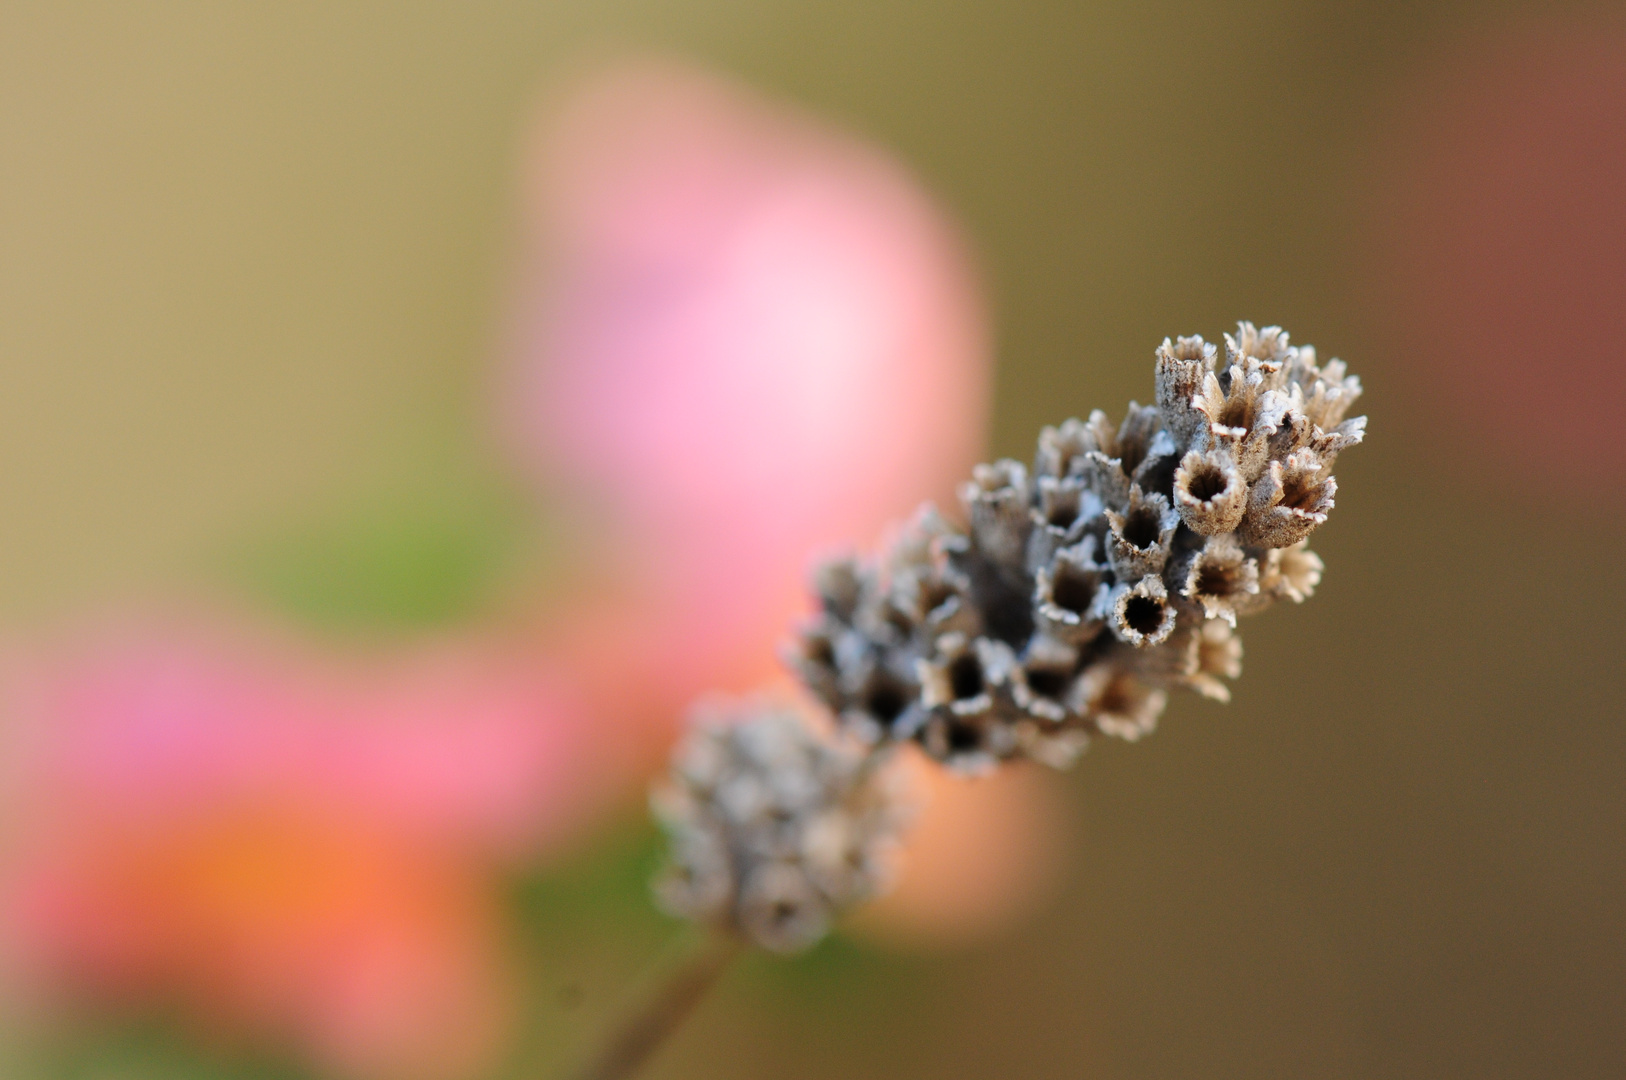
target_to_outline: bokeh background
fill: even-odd
[[[1341,459],[1339,508],[1315,540],[1329,571],[1314,601],[1248,625],[1246,671],[1228,708],[1180,697],[1150,742],[1098,747],[1064,780],[1021,779],[957,805],[950,833],[995,850],[945,859],[911,903],[796,960],[745,962],[649,1071],[663,1077],[1617,1077],[1626,1072],[1626,729],[1619,690],[1626,499],[1626,22],[1615,5],[1212,0],[1183,3],[575,2],[130,4],[12,1],[0,8],[0,601],[7,679],[4,1074],[24,1078],[551,1076],[581,1051],[676,932],[646,901],[656,847],[636,795],[688,692],[764,677],[785,597],[745,611],[721,603],[739,552],[774,552],[739,571],[782,583],[796,542],[862,544],[981,452],[1026,458],[1040,424],[1150,395],[1151,349],[1165,336],[1270,321],[1350,363],[1366,382],[1370,441]],[[688,392],[750,419],[739,351],[779,348],[801,309],[753,293],[854,304],[847,266],[886,266],[865,319],[892,382],[849,371],[811,427],[776,444],[774,423],[727,429],[753,463],[791,461],[782,483],[669,433],[655,479],[604,454]],[[719,277],[694,325],[649,329],[701,382],[646,380],[596,272],[709,259],[705,224],[784,186],[815,193],[781,239]],[[677,85],[725,103],[698,163],[651,157],[697,186],[616,185],[617,137],[641,132],[637,102],[572,106],[606,64],[650,53]],[[688,475],[724,478],[684,498],[769,500],[806,526],[794,537],[682,532],[686,502],[660,498]],[[628,365],[609,390],[514,375],[540,354]],[[745,294],[759,318],[730,338],[729,305]],[[806,395],[769,384],[763,413]]]

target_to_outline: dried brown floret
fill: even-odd
[[[1027,566],[1034,571],[1048,565],[1058,551],[1079,542],[1085,531],[1102,511],[1102,501],[1086,485],[1083,479],[1076,477],[1061,479],[1043,475],[1036,482],[1036,505],[1031,512],[1033,524],[1028,543]]]
[[[1248,509],[1238,529],[1238,537],[1251,546],[1275,548],[1287,547],[1306,539],[1313,530],[1325,521],[1334,504],[1336,481],[1325,470],[1316,454],[1308,449],[1291,453],[1284,462],[1271,461],[1266,472],[1251,488]]]
[[[1131,671],[1109,658],[1087,668],[1078,684],[1076,710],[1090,720],[1099,732],[1134,742],[1154,729],[1166,703],[1166,694],[1141,682]]]
[[[1238,323],[1238,334],[1234,337],[1229,334],[1224,335],[1228,365],[1245,365],[1250,359],[1267,371],[1277,371],[1290,358],[1294,351],[1289,344],[1289,336],[1280,326],[1269,326],[1259,330],[1252,322],[1243,321]]]
[[[1001,568],[1024,568],[1028,533],[1032,525],[1030,513],[1031,493],[1025,466],[1013,460],[1005,459],[990,465],[984,464],[974,467],[972,480],[961,487],[961,497],[969,516],[971,537],[978,551]]]
[[[1107,625],[1117,639],[1138,648],[1145,648],[1158,645],[1169,637],[1175,627],[1176,613],[1162,580],[1155,576],[1146,576],[1133,585],[1120,584],[1110,594]]]
[[[1359,377],[1346,374],[1346,366],[1340,359],[1332,359],[1323,367],[1317,367],[1314,346],[1303,346],[1294,350],[1285,372],[1287,384],[1300,392],[1294,406],[1316,426],[1329,430],[1340,424],[1349,409],[1362,393]]]
[[[931,638],[951,631],[975,635],[981,631],[980,615],[971,600],[963,579],[943,567],[912,567],[894,575],[888,595],[888,604],[909,622],[914,631]]]
[[[948,634],[938,639],[935,656],[918,662],[918,676],[921,686],[921,700],[927,709],[945,709],[957,717],[967,718],[983,717],[998,708],[1000,695],[1009,693],[1017,664],[1015,653],[1005,643],[984,637],[969,639],[963,634]]]
[[[1097,417],[1105,424],[1105,415],[1097,411],[1091,418],[1091,424],[1072,417],[1057,426],[1043,428],[1039,437],[1034,468],[1034,476],[1057,478],[1076,477],[1082,474],[1084,457],[1089,452],[1102,450],[1097,426],[1092,426]]]
[[[1110,454],[1117,459],[1124,474],[1132,477],[1137,469],[1148,456],[1154,438],[1161,426],[1161,414],[1156,406],[1142,406],[1132,400],[1118,431]]]
[[[1168,559],[1172,540],[1180,519],[1161,494],[1147,495],[1137,486],[1132,489],[1123,513],[1107,510],[1106,515],[1110,528],[1107,540],[1107,548],[1111,565],[1119,581],[1132,581],[1148,575],[1160,574]]]
[[[1048,724],[1060,724],[1069,718],[1069,698],[1078,669],[1079,649],[1075,646],[1045,634],[1038,634],[1026,647],[1019,665],[1013,673],[1012,692],[1015,705],[1030,717]]]
[[[1234,626],[1239,604],[1260,592],[1258,563],[1246,554],[1233,534],[1210,537],[1192,561],[1184,579],[1182,595],[1201,604],[1207,619],[1221,618]]]
[[[853,635],[852,629],[833,617],[827,615],[808,620],[783,650],[783,659],[816,697],[829,707],[838,711],[846,705],[843,687],[844,663],[852,663],[856,656],[842,657],[843,646]],[[845,650],[850,654],[854,651],[850,644]],[[857,651],[862,652],[861,641]]]
[[[1248,486],[1230,456],[1222,451],[1194,451],[1183,458],[1174,477],[1173,492],[1175,508],[1187,526],[1199,535],[1210,536],[1233,531],[1239,523],[1247,507]]]
[[[1184,680],[1185,684],[1206,697],[1223,702],[1230,702],[1230,689],[1222,679],[1234,680],[1241,675],[1242,642],[1229,623],[1222,620],[1210,620],[1204,624],[1193,638],[1191,672]]]
[[[1108,606],[1104,595],[1111,590],[1107,582],[1108,568],[1097,561],[1097,541],[1093,535],[1086,535],[1080,543],[1057,554],[1049,567],[1040,570],[1036,578],[1034,601],[1038,624],[1055,638],[1076,644],[1094,636],[1101,626]]]
[[[1260,591],[1301,603],[1312,595],[1321,578],[1324,567],[1323,561],[1302,541],[1289,547],[1269,551],[1261,562],[1260,577]]]
[[[868,652],[861,661],[844,670],[842,705],[838,715],[844,729],[865,744],[874,744],[899,735],[906,736],[918,726],[921,710],[919,685],[912,670],[913,660],[907,652],[881,649]]]
[[[814,585],[821,607],[832,616],[846,622],[851,622],[862,599],[872,586],[872,573],[854,557],[844,556],[825,561],[815,569]]]
[[[1181,447],[1188,445],[1207,421],[1194,407],[1194,401],[1203,384],[1204,377],[1214,370],[1216,349],[1198,336],[1180,338],[1172,344],[1167,337],[1157,351],[1155,383],[1157,405],[1162,415],[1164,427]]]
[[[1196,449],[1222,452],[1231,459],[1250,484],[1264,469],[1272,448],[1272,441],[1291,409],[1288,396],[1268,386],[1266,372],[1256,367],[1248,369],[1232,365],[1223,379],[1212,373],[1206,376],[1193,406],[1208,421],[1193,444]]]
[[[1051,728],[1027,719],[1012,726],[1017,748],[1027,758],[1052,768],[1063,769],[1071,767],[1088,747],[1091,733],[1083,727]]]

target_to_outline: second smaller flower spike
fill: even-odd
[[[822,733],[793,708],[770,702],[712,702],[699,707],[692,731],[676,753],[669,779],[652,794],[652,808],[670,838],[669,861],[654,885],[658,900],[670,913],[736,933],[773,952],[796,952],[816,943],[846,909],[880,892],[889,880],[892,849],[907,817],[890,769],[879,768],[886,751],[865,751],[832,733]]]
[[[1303,601],[1321,581],[1322,562],[1304,543],[1333,509],[1335,456],[1364,438],[1365,418],[1344,416],[1362,388],[1338,360],[1320,364],[1310,346],[1293,346],[1283,329],[1243,323],[1225,339],[1225,361],[1199,336],[1167,340],[1156,350],[1156,406],[1131,405],[1116,425],[1100,410],[1041,431],[1031,473],[1014,460],[979,466],[961,491],[967,522],[962,530],[928,509],[874,570],[835,563],[817,577],[823,610],[786,654],[809,688],[835,710],[846,728],[864,740],[915,739],[931,757],[962,771],[987,769],[1003,758],[1023,756],[1058,766],[1068,764],[1097,733],[1135,739],[1153,729],[1171,688],[1185,688],[1224,701],[1241,665],[1236,619],[1265,610],[1280,598]]]

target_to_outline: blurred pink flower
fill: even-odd
[[[988,381],[986,316],[960,240],[919,184],[884,153],[714,76],[672,64],[648,63],[617,68],[586,84],[543,128],[528,186],[531,258],[503,398],[510,441],[533,474],[580,495],[606,522],[599,553],[611,593],[591,592],[594,614],[586,624],[574,614],[553,623],[578,665],[619,708],[635,697],[669,724],[694,693],[745,688],[774,668],[774,649],[805,600],[809,559],[822,548],[868,545],[887,522],[907,516],[923,498],[948,497],[983,445]]]
[[[298,1040],[324,1065],[347,1075],[465,1076],[491,1052],[504,1024],[504,974],[499,959],[493,873],[502,860],[557,838],[582,809],[589,771],[578,715],[548,680],[474,648],[442,645],[408,658],[340,665],[197,626],[133,627],[78,648],[8,657],[4,689],[10,717],[13,837],[0,900],[6,951],[24,988],[142,1003],[178,1000],[203,1025]]]

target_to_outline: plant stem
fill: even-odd
[[[732,934],[714,931],[705,937],[662,978],[647,999],[620,1021],[594,1058],[575,1075],[575,1080],[624,1080],[635,1075],[638,1070],[683,1023],[741,950],[743,944]]]

